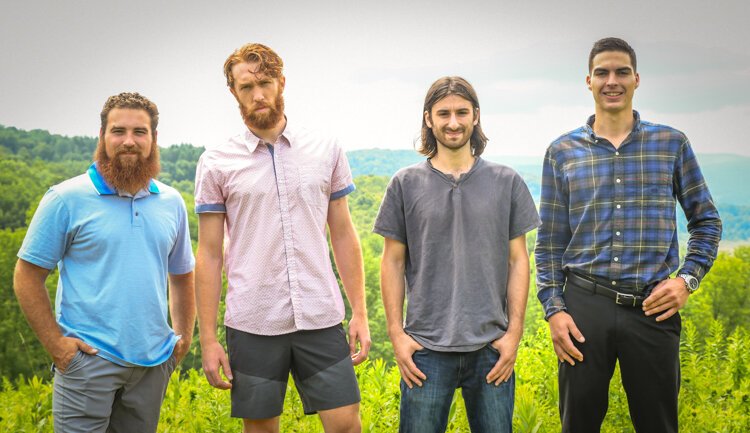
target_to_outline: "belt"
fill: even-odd
[[[595,281],[570,272],[567,272],[567,282],[575,286],[592,293],[602,295],[615,300],[615,303],[619,305],[634,307],[641,306],[646,297],[627,293],[622,293],[611,289],[600,283]]]

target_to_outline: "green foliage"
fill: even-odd
[[[720,252],[711,270],[702,281],[700,290],[690,297],[690,301],[685,310],[690,317],[700,318],[700,323],[708,323],[709,319],[719,319],[729,331],[734,330],[738,325],[750,330],[750,300],[747,295],[750,288],[750,246],[739,246],[732,253]]]
[[[160,155],[161,169],[160,180],[182,191],[193,193],[193,183],[198,159],[205,149],[201,147],[196,147],[189,144],[181,144],[160,149]],[[176,185],[180,182],[186,182],[186,184]],[[185,189],[187,186],[189,190]]]
[[[680,397],[679,415],[681,431],[686,433],[725,432],[750,432],[750,381],[747,375],[750,363],[746,354],[750,348],[750,337],[744,328],[738,328],[727,337],[720,321],[708,323],[710,331],[705,338],[699,338],[694,323],[685,319],[681,360],[683,380]],[[514,431],[521,433],[559,432],[560,426],[557,409],[557,362],[551,347],[548,328],[540,325],[536,333],[526,335],[521,343],[516,368],[516,393],[514,419]],[[158,432],[216,432],[239,431],[240,420],[230,418],[230,393],[210,387],[200,371],[189,369],[172,376],[162,408]],[[37,377],[28,379],[22,376],[12,382],[5,378],[0,393],[0,430],[16,432],[52,432],[51,398],[52,384]],[[356,368],[362,396],[360,413],[364,432],[392,432],[397,430],[399,406],[399,374],[396,367],[387,365],[383,360],[375,359]],[[321,432],[322,428],[318,417],[304,415],[298,394],[290,380],[281,421],[284,432]],[[618,369],[611,383],[609,411],[601,430],[607,433],[633,432]],[[450,409],[448,432],[468,432],[465,407],[459,390]]]

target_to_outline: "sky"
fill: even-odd
[[[644,120],[670,125],[686,133],[697,153],[730,153],[750,156],[746,127],[750,122],[750,27],[750,2],[743,0],[715,1],[532,1],[356,1],[204,1],[4,0],[0,6],[0,124],[25,129],[45,129],[56,134],[95,136],[99,133],[99,111],[108,96],[125,91],[138,91],[156,102],[160,111],[158,143],[163,146],[184,143],[208,147],[218,145],[243,129],[236,102],[226,87],[222,64],[232,51],[248,41],[269,45],[284,59],[286,80],[285,98],[288,121],[335,134],[347,151],[371,148],[412,149],[420,129],[424,96],[431,83],[445,75],[461,75],[473,84],[480,98],[482,127],[490,139],[486,154],[542,157],[548,144],[561,134],[581,126],[593,111],[593,98],[585,85],[588,53],[595,39],[613,35],[627,40],[636,50],[641,81],[633,103]]]

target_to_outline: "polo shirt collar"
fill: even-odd
[[[105,181],[98,169],[95,162],[90,165],[87,171],[88,175],[99,195],[117,195],[116,189]],[[161,192],[152,178],[149,184],[148,191],[153,194],[157,194]]]
[[[245,126],[245,131],[244,135],[245,141],[249,149],[253,150],[258,148],[259,145],[263,144],[264,146],[272,143],[268,143],[264,141],[254,134],[250,129]],[[285,127],[280,136],[281,137],[285,138],[289,145],[291,146],[293,141],[294,133],[294,128],[289,126],[289,122],[285,114],[286,123]]]
[[[588,137],[593,141],[596,137],[593,129],[595,118],[595,114],[589,117],[585,124],[584,129]],[[633,114],[634,122],[632,130],[632,133],[635,133],[641,130],[641,122],[639,113],[635,110],[633,110]]]

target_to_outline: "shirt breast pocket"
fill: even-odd
[[[645,174],[642,181],[642,193],[644,197],[657,197],[661,198],[670,197],[673,195],[673,181],[671,173],[656,172]]]
[[[300,195],[304,202],[311,206],[327,206],[329,201],[330,193],[330,177],[324,165],[316,166],[314,165],[298,166]]]

